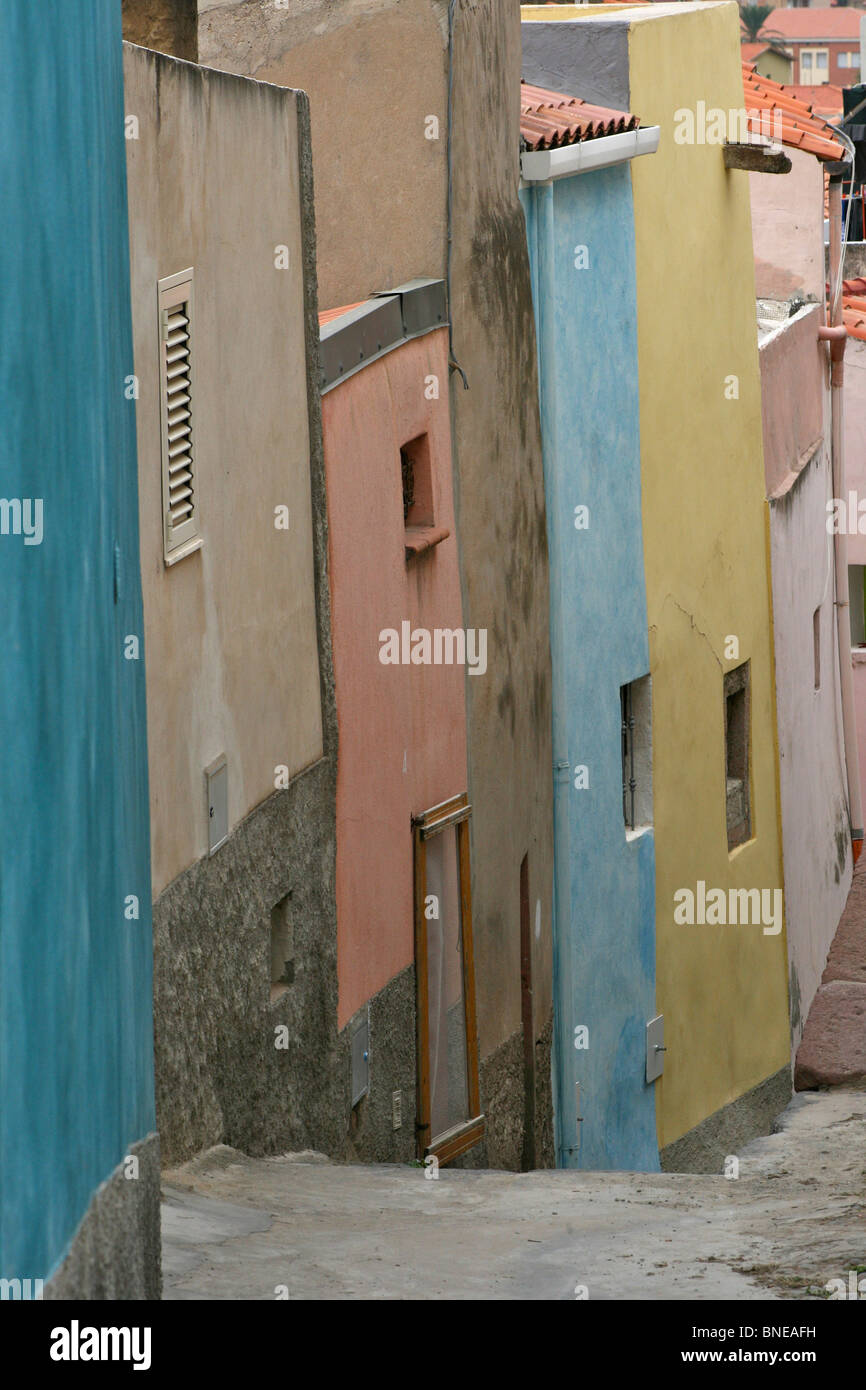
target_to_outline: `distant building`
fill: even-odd
[[[774,42],[758,41],[756,42],[742,42],[741,47],[741,54],[743,61],[753,63],[761,75],[781,83],[790,83],[794,77],[794,55],[792,50]]]
[[[775,45],[781,45],[793,54],[793,75],[780,79],[775,73],[759,68],[763,75],[800,85],[821,85],[828,83],[841,87],[849,86],[860,81],[860,27],[864,12],[859,8],[847,5],[776,9],[766,18],[760,37]]]

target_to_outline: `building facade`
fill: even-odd
[[[349,1058],[337,1036],[335,857],[336,740],[327,577],[327,531],[318,389],[315,260],[307,104],[302,94],[202,68],[128,43],[124,49],[128,157],[144,613],[147,638],[157,1107],[165,1162],[178,1162],[219,1141],[253,1152],[312,1146],[339,1154],[349,1128]]]
[[[718,1170],[742,1137],[766,1130],[791,1093],[790,1056],[767,519],[761,450],[761,401],[754,319],[754,282],[748,184],[743,172],[726,168],[718,148],[699,137],[700,111],[743,109],[738,17],[729,5],[680,5],[625,8],[569,6],[524,10],[524,78],[640,117],[662,129],[658,154],[633,163],[643,533],[652,684],[652,774],[656,885],[656,1006],[664,1021],[664,1072],[656,1084],[658,1142],[663,1167]],[[739,893],[750,906],[740,923]]]
[[[0,715],[5,750],[0,765],[0,1083],[0,1273],[16,1297],[146,1299],[159,1298],[159,1150],[154,1111],[144,632],[139,564],[135,424],[119,10],[110,0],[65,6],[49,26],[36,6],[13,0],[0,11],[0,111],[5,227],[0,254],[0,409],[4,423],[0,445],[0,581],[3,591]]]
[[[490,634],[486,677],[466,680],[469,797],[472,805],[471,849],[481,1088],[488,1130],[476,1157],[497,1165],[520,1167],[526,1114],[522,940],[523,902],[530,902],[533,1049],[537,1116],[545,1116],[538,1152],[551,1152],[552,908],[551,690],[547,553],[533,315],[524,222],[517,195],[520,55],[519,13],[491,0],[454,8],[434,0],[377,0],[361,16],[352,4],[315,2],[291,9],[245,0],[232,4],[201,2],[197,12],[197,58],[202,64],[309,92],[315,184],[319,305],[325,310],[365,300],[372,293],[422,277],[445,280],[450,292],[449,389],[455,474],[456,529],[465,626]],[[132,36],[180,6],[160,6],[160,17],[144,0],[126,6],[127,33]]]
[[[654,1089],[646,1069],[646,1028],[655,1013],[655,875],[653,834],[650,664],[641,521],[640,445],[634,227],[630,159],[654,149],[658,132],[638,131],[636,118],[526,85],[522,88],[523,190],[536,312],[550,566],[554,749],[556,1082],[557,1160],[563,1167],[658,1169]],[[609,285],[617,284],[617,312],[608,314]],[[608,324],[602,341],[596,325]]]

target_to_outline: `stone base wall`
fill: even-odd
[[[773,1132],[773,1122],[789,1103],[793,1092],[790,1067],[784,1067],[736,1100],[716,1111],[691,1130],[660,1152],[662,1171],[721,1174],[724,1170],[726,1156],[737,1156],[740,1149],[754,1138]]]
[[[150,1134],[130,1148],[128,1157],[138,1159],[138,1177],[128,1176],[133,1167],[125,1159],[96,1191],[74,1237],[65,1259],[44,1287],[43,1300],[159,1300],[161,1296],[160,1201],[160,1155],[158,1134]]]

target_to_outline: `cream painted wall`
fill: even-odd
[[[653,736],[657,895],[657,1007],[665,1016],[666,1069],[656,1089],[659,1141],[662,1148],[789,1062],[786,940],[754,926],[681,926],[673,921],[674,893],[704,880],[707,886],[779,889],[782,885],[767,530],[748,180],[742,172],[725,170],[720,146],[674,144],[674,113],[699,102],[728,110],[743,105],[737,10],[733,4],[680,4],[630,11],[630,104],[645,123],[661,125],[658,154],[632,164],[635,204],[644,527],[654,701]],[[729,854],[726,835],[723,674],[748,658],[751,664],[751,764],[753,839]],[[726,399],[726,378],[738,379],[738,399]],[[724,655],[729,635],[739,639],[738,658]]]
[[[127,141],[135,369],[141,389],[137,407],[142,577],[145,621],[153,894],[207,851],[204,768],[223,752],[228,756],[229,829],[274,791],[275,766],[286,765],[292,775],[322,756],[322,733],[314,587],[307,389],[301,268],[302,242],[295,93],[195,67],[125,44],[125,107],[140,120],[139,139]],[[195,442],[204,547],[169,569],[163,564],[158,347],[157,280],[192,266],[194,270]],[[289,532],[274,529],[274,508],[290,508]],[[275,269],[276,245],[288,246],[290,269]]]

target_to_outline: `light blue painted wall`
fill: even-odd
[[[151,1000],[152,965],[143,640],[139,661],[124,660],[124,635],[143,636],[139,567],[134,403],[124,398],[124,378],[133,371],[128,255],[120,0],[65,0],[45,6],[30,0],[2,0],[0,7],[0,176],[4,225],[0,243],[0,498],[43,498],[43,543],[25,547],[22,536],[0,535],[0,1251],[3,1277],[45,1278],[61,1260],[96,1188],[154,1124]],[[140,900],[139,921],[124,919],[124,899],[134,893]]]
[[[555,1089],[559,1162],[568,1167],[659,1169],[654,1094],[645,1081],[645,1026],[655,1011],[654,852],[652,831],[627,842],[623,817],[620,687],[650,670],[642,541],[633,211],[629,166],[624,165],[523,190],[538,332],[540,389],[551,585],[551,638],[554,680],[553,701],[555,858]],[[580,1083],[582,1124],[579,1154],[574,1151],[577,1122],[575,1084]],[[589,506],[589,530],[575,530],[575,507]],[[574,1049],[575,1026],[589,1027],[589,1049]],[[575,790],[574,768],[589,767],[589,789]],[[576,269],[576,247],[587,247],[589,268]]]

